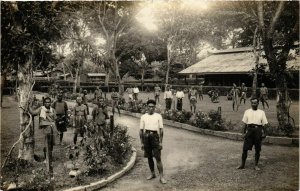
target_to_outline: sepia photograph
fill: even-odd
[[[207,191],[299,191],[299,73],[300,67],[299,36],[299,1],[225,0],[120,0],[76,1],[1,1],[1,60],[0,191]]]

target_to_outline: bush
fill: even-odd
[[[88,137],[86,142],[86,146],[84,150],[84,161],[87,166],[87,174],[91,175],[97,173],[102,173],[110,169],[110,167],[115,166],[119,164],[123,164],[126,161],[127,157],[131,150],[130,136],[128,134],[127,127],[118,125],[111,129],[107,125],[103,130],[103,134],[92,132],[90,137]],[[93,128],[88,128],[91,129]]]

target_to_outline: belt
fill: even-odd
[[[145,130],[146,133],[153,134],[157,134],[157,131],[147,130]]]
[[[262,127],[262,125],[250,124],[248,124],[247,127],[250,128],[255,128]]]

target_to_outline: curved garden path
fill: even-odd
[[[139,133],[139,119],[123,115],[120,117],[116,117],[116,122],[128,126],[129,133],[133,138],[133,145],[137,150],[138,156],[135,167],[117,181],[100,190],[109,191],[133,191],[172,190],[297,190],[299,185],[298,183],[299,177],[299,163],[298,158],[299,154],[298,147],[289,147],[265,145],[264,144],[260,163],[261,171],[256,171],[253,169],[254,165],[254,152],[249,152],[245,170],[236,170],[235,167],[239,164],[241,155],[242,142],[235,141],[209,136],[202,135],[187,131],[165,126],[162,156],[165,174],[168,183],[165,185],[160,184],[158,178],[149,181],[145,179],[149,172],[147,159],[143,158],[143,154],[140,148]]]

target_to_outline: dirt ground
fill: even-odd
[[[298,190],[299,186],[299,148],[270,145],[263,145],[261,155],[260,163],[261,171],[254,171],[254,151],[249,151],[245,170],[237,170],[235,169],[240,163],[243,142],[224,139],[212,136],[203,135],[167,126],[164,126],[164,135],[162,155],[162,161],[164,165],[164,170],[165,176],[168,182],[165,185],[159,184],[159,177],[149,181],[146,178],[150,172],[147,161],[143,156],[140,143],[139,134],[139,119],[125,116],[121,116],[116,118],[117,123],[126,123],[129,129],[129,133],[134,139],[133,144],[137,151],[138,157],[135,165],[132,170],[118,180],[100,191],[152,191],[156,190],[169,191],[237,191],[243,190],[256,191],[269,191],[273,190],[280,191],[291,191]]]
[[[299,153],[298,148],[292,147],[270,146],[264,146],[261,161],[262,171],[257,172],[252,169],[254,152],[250,152],[246,170],[236,171],[234,169],[238,164],[240,159],[242,143],[214,137],[200,135],[186,131],[166,127],[163,156],[163,161],[165,165],[165,171],[168,182],[167,186],[159,184],[158,179],[151,181],[143,180],[149,173],[147,162],[142,156],[138,136],[138,119],[134,119],[130,117],[122,116],[116,119],[118,123],[128,126],[130,135],[134,138],[133,144],[138,150],[138,158],[135,167],[126,175],[122,178],[103,190],[158,190],[271,190],[297,190],[299,185],[298,181],[299,177]],[[9,97],[5,96],[3,106],[1,110],[1,163],[13,143],[18,139],[19,131],[19,115],[14,97]],[[238,113],[231,110],[231,101],[227,101],[224,97],[220,97],[220,103],[211,103],[207,95],[204,95],[204,100],[198,101],[197,107],[204,111],[208,111],[212,109],[217,109],[220,105],[222,108],[222,115],[226,120],[230,120],[239,126],[244,110],[250,108],[250,104],[248,100],[245,105],[241,105]],[[92,181],[92,179],[85,179],[77,180],[68,178],[68,172],[63,163],[54,163],[56,176],[63,181],[58,187],[71,186],[88,181]],[[265,110],[268,119],[271,124],[276,124],[276,117],[275,100],[269,100],[270,108]],[[65,160],[66,156],[66,151],[63,146],[56,146],[54,156],[54,160],[59,161]],[[299,125],[299,102],[294,101],[290,111],[295,120]],[[37,129],[36,138],[36,146],[35,150],[37,155],[42,155],[42,138]],[[152,93],[140,93],[139,98],[145,101],[149,98],[153,98]],[[72,143],[72,132],[70,128],[65,136],[65,142]],[[184,98],[184,109],[189,110],[188,99]],[[22,169],[25,174],[31,175],[33,173],[28,169]],[[43,164],[37,163],[34,168],[43,167]],[[11,171],[9,175],[14,176],[15,172]],[[161,100],[161,107],[164,108],[164,104]],[[3,179],[6,175],[1,171]],[[93,177],[94,181],[101,177]],[[21,182],[27,176],[20,178]],[[129,96],[125,93],[125,100]],[[111,95],[107,93],[107,98]]]

